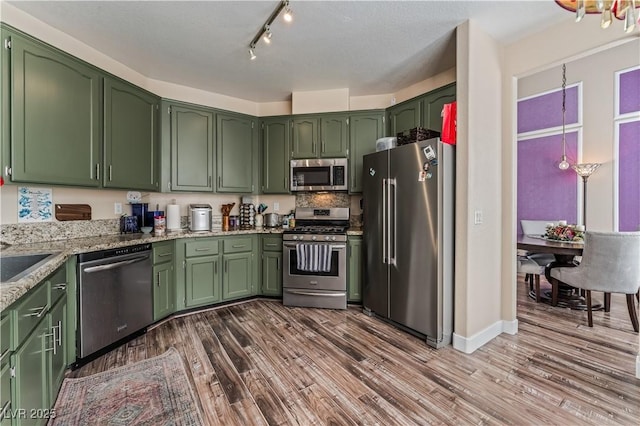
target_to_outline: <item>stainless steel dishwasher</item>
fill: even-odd
[[[78,255],[79,297],[79,358],[84,358],[144,328],[153,322],[152,303],[152,267],[151,244],[142,244],[133,246],[88,253]]]

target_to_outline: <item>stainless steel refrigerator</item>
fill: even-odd
[[[426,339],[430,346],[441,347],[451,343],[453,322],[454,226],[455,156],[454,147],[443,143],[438,139],[431,139],[374,153],[364,156],[363,185],[365,276],[363,287],[363,303],[365,313],[374,314]]]

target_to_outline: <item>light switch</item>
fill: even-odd
[[[114,213],[117,214],[122,214],[122,203],[120,203],[116,202],[115,204],[114,202]]]
[[[274,207],[274,212],[280,211],[279,210],[280,207],[278,202],[274,202],[273,209]]]
[[[476,210],[474,213],[474,224],[478,225],[483,223],[483,214],[482,210]]]

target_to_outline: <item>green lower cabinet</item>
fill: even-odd
[[[11,418],[10,414],[14,408],[11,398],[11,370],[9,362],[5,362],[0,369],[0,408],[2,412],[0,416],[0,426],[7,426],[11,425]]]
[[[186,289],[185,302],[186,307],[192,307],[214,303],[220,301],[220,255],[213,256],[205,256],[194,258],[189,258],[185,260],[186,275],[185,278]]]
[[[263,252],[262,257],[262,295],[282,297],[282,252]]]
[[[223,300],[226,300],[249,296],[254,294],[253,275],[253,262],[254,254],[251,252],[227,254],[223,256],[224,265],[223,280]]]
[[[12,364],[15,369],[12,392],[13,396],[13,409],[15,425],[40,425],[46,422],[46,418],[30,418],[29,413],[33,410],[50,408],[49,394],[48,365],[48,352],[51,342],[49,320],[46,318],[41,321],[33,332],[29,335],[21,346],[14,354],[12,358]],[[25,412],[24,416],[18,414]]]
[[[347,284],[348,300],[350,302],[355,302],[360,303],[362,300],[362,277],[363,275],[362,270],[363,266],[362,245],[362,237],[348,237],[348,280]]]
[[[153,277],[154,281],[153,294],[153,305],[154,321],[157,321],[173,313],[175,309],[175,290],[174,269],[173,262],[167,262],[153,266]]]
[[[49,400],[52,405],[55,401],[58,392],[64,378],[64,373],[67,365],[66,362],[67,357],[66,350],[67,346],[66,339],[67,297],[65,296],[58,302],[50,312],[50,330],[49,332],[53,334],[48,343],[45,339],[45,344],[50,353],[49,360]]]

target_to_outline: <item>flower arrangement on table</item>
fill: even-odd
[[[557,224],[547,224],[544,238],[551,240],[574,242],[584,242],[584,225],[568,225],[565,221],[561,221]]]

